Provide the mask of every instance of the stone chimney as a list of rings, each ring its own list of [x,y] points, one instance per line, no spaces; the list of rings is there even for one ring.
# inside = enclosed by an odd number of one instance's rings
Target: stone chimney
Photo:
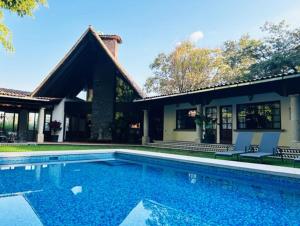
[[[106,35],[100,34],[100,37],[102,41],[103,41],[110,51],[115,58],[116,59],[118,59],[118,44],[121,44],[122,42],[121,37],[117,35]]]

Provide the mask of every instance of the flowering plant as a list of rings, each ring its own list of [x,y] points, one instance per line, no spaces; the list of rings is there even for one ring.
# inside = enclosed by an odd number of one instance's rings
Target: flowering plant
[[[61,126],[61,122],[54,120],[55,121],[51,121],[49,124],[49,126],[50,130],[56,132],[61,130],[62,129]]]

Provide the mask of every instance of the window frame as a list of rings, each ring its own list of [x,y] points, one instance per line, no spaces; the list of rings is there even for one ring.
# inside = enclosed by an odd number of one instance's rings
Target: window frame
[[[203,123],[203,130],[205,131],[206,129],[210,130],[214,130],[217,131],[218,125],[218,107],[216,106],[206,106],[204,112],[204,114],[207,118],[209,114],[210,115],[213,115],[212,119],[216,120],[215,123],[213,123],[211,124],[212,128],[209,128],[207,123]],[[213,109],[216,112],[212,112]],[[211,110],[211,112],[207,112],[210,110]]]
[[[0,124],[0,131],[7,132],[13,132],[18,133],[19,129],[19,112],[17,111],[10,111],[0,110],[0,112],[3,112],[3,119],[1,123]],[[11,131],[7,131],[5,127],[6,125],[6,114],[13,114],[12,129]],[[16,116],[17,114],[17,118]]]
[[[52,121],[52,112],[45,111],[44,118],[43,132],[51,132],[51,131],[50,127],[49,130],[46,130],[46,124],[49,123],[49,122],[46,122],[46,119],[47,115],[50,115],[50,122]]]
[[[175,130],[182,131],[196,131],[196,122],[194,122],[194,127],[192,128],[178,128],[178,120],[179,112],[182,111],[186,111],[188,113],[190,111],[196,111],[197,113],[197,109],[195,108],[185,108],[183,109],[176,109],[176,125]]]
[[[28,112],[27,121],[27,130],[30,131],[37,131],[38,129],[38,122],[39,112],[31,111]],[[30,113],[31,113],[35,114],[34,119],[33,129],[30,129],[29,127],[29,123]],[[37,116],[37,120],[36,118]]]
[[[278,130],[282,130],[282,126],[281,107],[281,101],[279,100],[275,101],[271,101],[261,102],[250,103],[238,104],[236,106],[236,126],[237,130],[244,130],[261,131],[265,131],[272,130],[270,131]],[[273,117],[275,116],[273,115],[272,114],[272,119],[271,124],[272,122],[272,128],[246,128],[246,121],[245,124],[245,128],[241,128],[240,125],[239,115],[240,107],[243,106],[257,106],[261,105],[262,106],[267,105],[270,104],[278,104],[279,106],[279,112],[278,117],[279,115],[279,121],[274,121]],[[274,122],[279,123],[279,127],[278,128],[274,128]]]

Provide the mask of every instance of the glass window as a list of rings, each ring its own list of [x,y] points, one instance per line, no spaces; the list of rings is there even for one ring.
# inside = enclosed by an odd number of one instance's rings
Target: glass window
[[[65,124],[65,130],[67,133],[70,129],[70,117],[66,117]]]
[[[30,112],[28,116],[28,130],[37,130],[38,122],[38,113],[32,112]]]
[[[281,112],[280,103],[279,101],[277,102],[260,103],[250,104],[245,104],[237,105],[237,125],[238,129],[280,129],[281,127]]]
[[[6,113],[5,116],[4,130],[7,131],[13,131],[14,129],[14,113]]]
[[[16,132],[18,128],[18,113],[10,112],[5,112],[1,111],[0,114],[0,131],[7,132]]]
[[[217,129],[217,108],[215,107],[206,107],[205,110],[205,115],[209,120],[209,121],[205,123],[205,129]]]
[[[195,119],[196,113],[196,109],[184,109],[180,110],[177,110],[176,113],[176,129],[196,129]]]
[[[44,127],[44,131],[50,131],[49,123],[51,122],[51,114],[47,114],[49,113],[45,114]]]
[[[16,113],[14,115],[14,131],[16,132],[18,129],[19,115],[20,114]]]
[[[5,112],[2,112],[1,110],[0,115],[0,130],[3,131],[4,122],[5,116]]]

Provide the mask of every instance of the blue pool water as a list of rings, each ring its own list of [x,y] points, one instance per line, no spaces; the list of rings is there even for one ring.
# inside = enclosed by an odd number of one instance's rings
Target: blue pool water
[[[300,181],[295,179],[231,170],[213,167],[193,165],[189,164],[123,154],[107,155],[82,156],[44,157],[25,158],[0,160],[0,225],[47,225],[51,226],[60,225],[223,225],[300,225]],[[79,162],[72,162],[68,160],[87,160]]]

